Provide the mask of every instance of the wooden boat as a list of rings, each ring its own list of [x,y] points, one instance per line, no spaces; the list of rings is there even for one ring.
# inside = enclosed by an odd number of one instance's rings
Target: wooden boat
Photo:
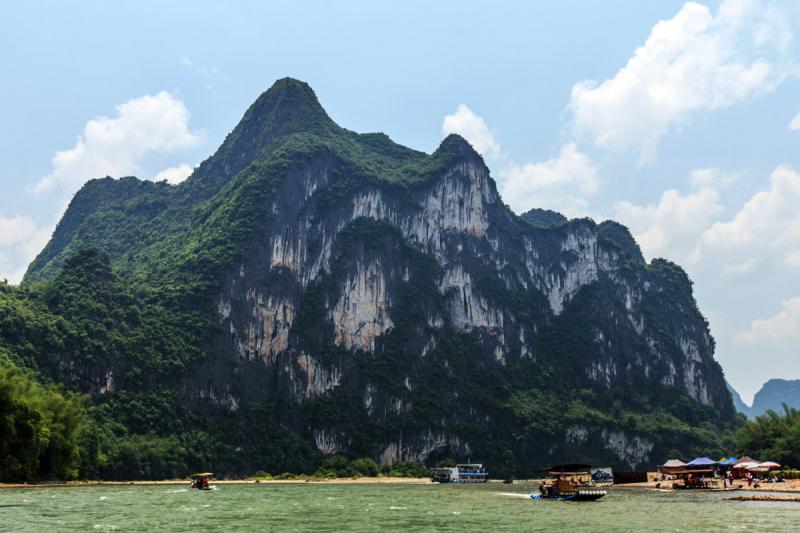
[[[216,487],[209,485],[208,481],[210,477],[213,477],[213,473],[210,473],[201,473],[191,474],[192,481],[191,486],[192,489],[203,490],[207,491],[216,490]]]
[[[588,501],[595,501],[605,496],[607,491],[596,488],[591,478],[591,470],[589,465],[566,464],[552,467],[547,473],[550,478],[540,485],[538,494],[534,493],[530,494],[531,499],[536,500]]]

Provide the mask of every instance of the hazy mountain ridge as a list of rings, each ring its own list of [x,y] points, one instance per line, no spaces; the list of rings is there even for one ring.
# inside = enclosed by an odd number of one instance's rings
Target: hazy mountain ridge
[[[752,406],[749,406],[742,401],[738,393],[729,385],[733,398],[734,406],[737,411],[751,418],[761,415],[770,409],[782,414],[784,404],[790,407],[800,408],[800,380],[790,380],[774,378],[764,383],[754,397]]]

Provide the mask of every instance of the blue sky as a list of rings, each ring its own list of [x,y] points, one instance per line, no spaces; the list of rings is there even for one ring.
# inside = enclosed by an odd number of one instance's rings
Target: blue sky
[[[450,130],[465,135],[483,154],[506,200],[518,212],[535,206],[559,209],[570,215],[617,219],[631,227],[648,258],[663,256],[681,263],[693,277],[698,303],[710,322],[726,377],[748,398],[770,377],[800,378],[800,152],[800,119],[793,123],[800,110],[797,32],[800,8],[789,1],[728,0],[702,3],[621,1],[495,2],[179,2],[5,2],[0,5],[0,117],[0,276],[16,282],[45,242],[72,194],[88,179],[108,174],[179,180],[218,146],[251,102],[276,79],[289,75],[309,82],[334,120],[355,131],[383,131],[402,144],[430,152]]]

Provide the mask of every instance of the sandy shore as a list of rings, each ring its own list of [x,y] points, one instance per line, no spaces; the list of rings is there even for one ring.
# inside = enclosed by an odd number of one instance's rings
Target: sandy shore
[[[756,492],[796,492],[800,493],[800,480],[789,480],[779,483],[762,483],[760,488],[748,487],[745,481],[741,480],[734,480],[734,486],[743,491]],[[657,481],[647,481],[649,482],[633,483],[618,485],[614,485],[615,488],[640,488],[657,489],[656,485]],[[670,489],[672,481],[665,481],[661,483],[661,489]]]
[[[326,479],[306,477],[300,477],[295,479],[283,480],[262,480],[252,479],[230,480],[220,480],[212,479],[210,484],[300,484],[304,483],[323,484],[431,484],[430,478],[377,477],[338,478],[332,479]],[[0,483],[0,489],[7,488],[42,488],[65,487],[100,486],[129,485],[190,485],[190,479],[175,479],[173,480],[126,481],[82,481],[29,483]]]

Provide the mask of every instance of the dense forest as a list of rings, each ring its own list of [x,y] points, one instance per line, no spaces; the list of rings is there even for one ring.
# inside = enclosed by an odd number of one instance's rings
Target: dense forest
[[[735,434],[736,445],[740,454],[745,454],[762,461],[768,460],[777,462],[788,467],[800,467],[800,410],[784,405],[782,414],[771,409],[751,420],[747,420]]]

